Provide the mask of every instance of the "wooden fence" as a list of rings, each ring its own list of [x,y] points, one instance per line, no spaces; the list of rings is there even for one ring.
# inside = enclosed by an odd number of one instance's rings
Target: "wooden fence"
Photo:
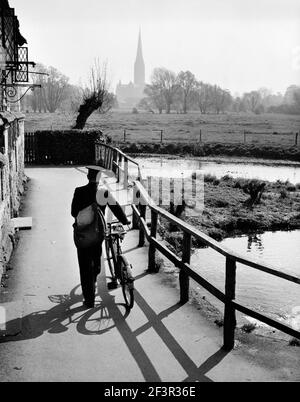
[[[299,146],[299,132],[287,132],[261,131],[256,132],[247,130],[234,131],[230,133],[218,131],[207,130],[200,128],[191,130],[190,132],[186,131],[180,134],[175,135],[165,130],[144,130],[126,128],[121,132],[114,132],[112,136],[113,140],[121,144],[132,143],[140,144],[155,143],[165,144],[170,143],[177,143],[184,142],[197,143],[201,144],[218,142],[223,143],[243,144],[250,143],[270,143],[293,146]]]
[[[139,181],[135,182],[136,188],[136,205],[132,205],[133,212],[140,229],[139,236],[139,246],[142,247],[147,239],[149,243],[148,268],[152,272],[157,272],[155,261],[155,255],[157,250],[170,260],[174,265],[180,269],[179,281],[180,285],[180,297],[181,303],[186,303],[189,299],[189,278],[191,278],[208,291],[219,300],[224,303],[224,322],[223,345],[224,349],[231,350],[234,346],[236,319],[236,311],[241,312],[285,333],[300,340],[300,332],[276,320],[270,318],[235,301],[236,287],[236,275],[237,263],[240,263],[250,268],[255,269],[294,283],[300,284],[300,278],[288,274],[277,270],[270,266],[253,261],[226,248],[208,236],[156,205],[149,196],[147,192]],[[207,246],[213,249],[225,257],[225,294],[206,280],[190,266],[191,255],[192,237],[203,242]],[[183,244],[182,257],[180,258],[172,252],[161,242],[157,240],[158,218],[163,217],[183,231]],[[151,212],[151,228],[149,231],[146,221],[146,215],[148,207]]]
[[[160,252],[180,270],[179,278],[180,288],[180,303],[186,303],[189,299],[189,283],[190,277],[224,304],[224,317],[223,348],[230,351],[234,346],[236,322],[236,311],[243,313],[300,340],[300,332],[276,320],[270,318],[235,301],[236,289],[236,277],[237,263],[243,264],[251,269],[255,269],[293,283],[300,284],[300,278],[277,270],[270,266],[256,262],[226,248],[216,241],[195,228],[156,205],[142,184],[144,179],[142,175],[142,171],[138,163],[118,149],[99,142],[96,146],[96,155],[102,166],[115,172],[119,180],[124,179],[124,186],[128,186],[128,165],[132,162],[137,168],[137,178],[134,182],[134,198],[132,206],[133,214],[133,227],[139,230],[139,247],[144,246],[146,239],[149,243],[148,262],[148,268],[150,272],[157,272],[157,266],[155,262],[156,251]],[[190,264],[191,258],[192,238],[199,240],[225,257],[225,294],[215,287],[192,268]],[[182,257],[180,258],[166,247],[164,243],[157,239],[158,223],[161,217],[179,228],[183,233],[183,242]],[[148,211],[151,215],[151,228],[149,229],[145,219]]]
[[[34,132],[26,132],[25,135],[25,153],[24,160],[25,164],[33,164],[36,162],[37,158],[37,152],[36,141],[36,137]]]
[[[142,174],[141,169],[138,163],[132,158],[128,156],[119,149],[104,143],[100,142],[96,142],[95,146],[96,148],[96,153],[95,158],[97,164],[106,169],[112,170],[116,175],[119,182],[123,181],[124,188],[128,188],[129,178],[129,164],[131,163],[136,167],[137,171],[136,179],[142,182]]]

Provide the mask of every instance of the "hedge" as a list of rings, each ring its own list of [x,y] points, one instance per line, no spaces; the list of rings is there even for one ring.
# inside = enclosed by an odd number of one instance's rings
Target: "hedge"
[[[38,131],[34,133],[34,145],[35,159],[34,163],[39,164],[53,164],[57,165],[62,164],[72,164],[77,165],[94,163],[95,159],[95,141],[104,139],[102,132],[99,130],[72,130],[60,131],[62,130],[52,131],[45,130],[43,131]],[[25,152],[30,152],[31,143],[27,141]]]

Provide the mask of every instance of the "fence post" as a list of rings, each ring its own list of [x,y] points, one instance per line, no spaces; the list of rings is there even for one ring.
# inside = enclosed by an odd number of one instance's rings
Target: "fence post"
[[[235,330],[236,324],[236,319],[235,308],[231,305],[231,301],[235,299],[236,275],[236,261],[230,257],[226,257],[226,269],[225,292],[225,296],[226,300],[225,300],[224,323],[224,342],[223,349],[228,350],[232,350],[234,347]]]
[[[298,144],[298,137],[299,133],[297,132],[295,136],[295,146],[299,145]]]
[[[149,272],[157,273],[160,269],[157,269],[155,259],[156,253],[156,249],[155,245],[150,242],[148,256],[148,268]],[[158,218],[158,214],[156,211],[152,210],[151,211],[151,237],[156,239],[157,233]]]
[[[124,129],[124,144],[126,141],[126,129]]]
[[[187,273],[186,273],[184,269],[181,269],[180,272],[179,276],[180,288],[180,303],[183,304],[187,303],[189,299],[189,277]],[[191,234],[186,232],[184,232],[183,243],[183,247],[182,262],[185,263],[190,264],[191,252]]]
[[[161,130],[161,144],[163,144],[163,130]]]
[[[127,158],[124,158],[124,189],[127,189],[128,187],[128,160]]]
[[[113,155],[112,166],[112,170],[115,175],[117,172],[117,168],[115,164],[116,162],[117,164],[117,151],[115,150],[113,150]]]
[[[202,143],[202,129],[200,129],[200,133],[199,142]]]
[[[139,225],[138,218],[133,211],[132,220],[132,229],[134,230],[139,229]]]
[[[139,239],[139,243],[138,247],[143,247],[145,243],[145,236],[142,225],[140,223]],[[139,205],[141,219],[146,219],[146,205],[140,204],[140,207]]]

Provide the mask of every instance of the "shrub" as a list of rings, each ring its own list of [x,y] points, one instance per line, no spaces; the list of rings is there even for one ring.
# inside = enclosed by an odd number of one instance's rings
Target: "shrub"
[[[285,199],[289,197],[289,195],[286,189],[282,189],[280,190],[280,194],[279,198],[281,199]]]
[[[290,183],[289,182],[286,186],[286,190],[290,192],[295,192],[296,190],[296,186]]]
[[[250,197],[246,202],[247,206],[252,206],[260,203],[262,195],[265,189],[266,185],[266,183],[262,181],[255,179],[250,180],[246,181],[242,188],[245,193],[250,195]]]
[[[205,182],[208,183],[214,183],[217,179],[215,175],[209,174],[205,174],[204,179]]]
[[[246,323],[248,324],[244,324],[241,328],[242,331],[248,333],[249,333],[253,332],[256,328],[256,324],[250,323]]]
[[[300,345],[300,340],[296,338],[292,338],[289,342],[290,347],[291,346],[295,346],[299,347]]]

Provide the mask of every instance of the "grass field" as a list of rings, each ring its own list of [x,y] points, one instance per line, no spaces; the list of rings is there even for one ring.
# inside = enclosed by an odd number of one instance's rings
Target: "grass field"
[[[106,134],[111,136],[114,142],[124,142],[124,130],[126,130],[126,141],[132,143],[161,142],[161,130],[163,130],[163,142],[170,142],[199,143],[201,138],[202,143],[212,143],[241,144],[245,142],[249,144],[270,144],[290,147],[295,144],[296,133],[300,131],[300,115],[263,114],[259,115],[249,114],[238,114],[202,115],[198,113],[161,115],[146,113],[133,114],[129,112],[116,111],[105,115],[94,113],[87,122],[86,129],[100,129]],[[48,129],[69,129],[75,121],[76,115],[65,113],[48,114],[30,113],[26,115],[25,131],[34,131]],[[298,143],[300,147],[300,137]]]

